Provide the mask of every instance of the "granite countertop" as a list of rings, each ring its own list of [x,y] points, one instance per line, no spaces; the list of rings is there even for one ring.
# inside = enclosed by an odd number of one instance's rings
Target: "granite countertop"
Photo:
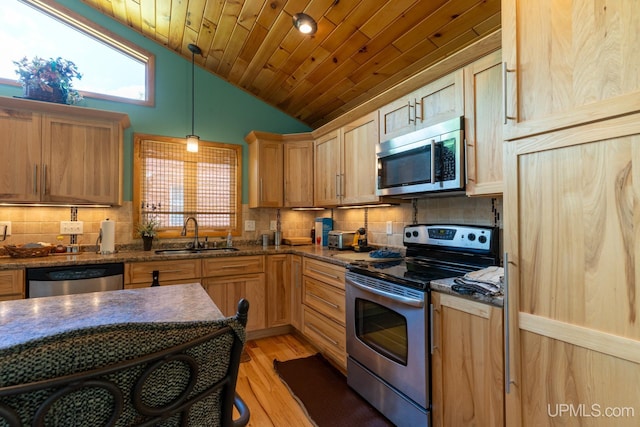
[[[436,280],[430,282],[430,289],[433,291],[444,293],[475,301],[493,305],[499,307],[503,307],[503,295],[493,296],[486,296],[476,293],[469,295],[461,294],[452,290],[452,286],[454,285],[454,278],[448,278]]]
[[[216,320],[224,317],[200,284],[189,284],[80,294],[0,302],[0,349],[34,339],[70,330],[99,325],[134,322],[179,322]]]
[[[44,257],[26,258],[14,258],[7,256],[0,256],[0,270],[73,265],[83,264],[125,262],[138,262],[218,257],[229,257],[255,255],[284,254],[300,254],[339,265],[346,266],[348,262],[331,256],[339,252],[315,245],[295,246],[270,246],[266,247],[255,245],[246,246],[237,246],[238,251],[212,251],[188,254],[157,254],[153,251],[132,250],[122,251],[112,254],[104,255],[93,252],[84,252],[64,254],[53,254]]]

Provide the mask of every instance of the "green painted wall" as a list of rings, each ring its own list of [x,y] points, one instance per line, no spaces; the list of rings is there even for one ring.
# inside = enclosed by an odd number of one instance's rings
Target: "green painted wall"
[[[191,132],[191,62],[184,59],[171,50],[143,36],[90,8],[78,0],[56,0],[62,5],[153,53],[156,60],[156,98],[154,108],[87,98],[81,105],[93,108],[123,112],[129,115],[132,126],[125,132],[124,151],[124,200],[132,200],[132,146],[134,133],[143,133],[177,137],[184,137]],[[248,203],[248,152],[244,137],[251,129],[277,133],[293,133],[311,131],[309,127],[281,111],[270,106],[244,91],[233,86],[203,69],[196,67],[195,79],[196,95],[195,133],[203,140],[243,145],[243,203]],[[0,85],[0,96],[19,96],[23,93],[20,87]]]

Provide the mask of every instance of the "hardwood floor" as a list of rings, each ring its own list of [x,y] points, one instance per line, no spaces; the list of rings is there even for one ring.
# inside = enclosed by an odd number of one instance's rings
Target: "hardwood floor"
[[[280,379],[273,367],[273,360],[277,359],[281,361],[309,356],[318,353],[316,349],[299,336],[290,334],[271,337],[248,341],[245,348],[252,360],[241,363],[236,390],[249,407],[250,411],[249,427],[313,427],[312,423]]]

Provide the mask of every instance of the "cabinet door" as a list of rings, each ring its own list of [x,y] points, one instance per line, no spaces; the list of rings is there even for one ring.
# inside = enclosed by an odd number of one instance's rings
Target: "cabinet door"
[[[238,301],[243,298],[249,301],[250,306],[246,331],[254,331],[266,328],[266,305],[265,276],[263,272],[259,274],[236,276],[227,276],[215,278],[206,278],[201,281],[203,286],[214,302],[225,316],[232,316],[236,314]]]
[[[509,140],[542,132],[617,116],[640,110],[640,81],[636,70],[640,69],[640,57],[637,53],[637,36],[640,25],[640,1],[618,1],[599,3],[571,0],[564,1],[544,0],[534,2],[521,0],[507,0],[502,2],[502,46],[506,70],[508,93],[506,114],[509,118],[504,137]]]
[[[637,408],[640,377],[640,326],[636,291],[640,237],[639,197],[640,187],[640,115],[636,114],[580,126],[505,144],[505,245],[509,316],[509,389],[507,395],[507,425],[536,426],[575,424],[594,426],[637,426],[640,414],[630,415],[627,409],[625,415],[613,418],[593,417],[593,409],[617,408]],[[585,413],[585,418],[570,419],[562,407]]]
[[[284,207],[309,207],[313,206],[313,187],[314,172],[313,159],[313,141],[288,141],[284,143]]]
[[[340,170],[341,154],[340,150],[341,146],[338,131],[334,131],[317,139],[314,144],[314,157],[315,161],[314,176],[314,200],[316,206],[335,206],[340,204],[340,182],[342,178]]]
[[[415,118],[416,130],[446,121],[464,115],[464,99],[463,76],[463,70],[460,69],[430,83],[410,94],[416,107]]]
[[[55,116],[45,116],[43,126],[43,171],[45,176],[42,194],[42,201],[51,202],[78,203],[121,204],[121,176],[122,178],[120,135],[119,127],[116,123],[85,120],[81,121]]]
[[[290,266],[289,255],[281,254],[276,255],[268,255],[266,275],[267,281],[267,327],[285,326],[291,323],[291,310],[290,312],[291,297]]]
[[[433,315],[432,390],[432,417],[434,426],[461,426],[465,425],[488,426],[504,426],[504,371],[503,348],[503,314],[500,308],[450,295],[432,292]]]
[[[0,271],[0,301],[6,300],[21,299],[25,297],[25,287],[24,270],[4,270]]]
[[[249,176],[250,180],[249,205],[250,208],[264,207],[283,207],[283,147],[281,139],[276,141],[264,139],[257,139],[249,144]]]
[[[41,164],[41,114],[7,108],[0,108],[0,168],[0,202],[40,202],[40,180],[42,175]]]
[[[301,330],[302,328],[302,282],[303,278],[302,273],[302,256],[298,255],[291,255],[291,266],[290,271],[291,277],[290,281],[291,285],[291,323],[294,328]]]
[[[341,128],[343,149],[342,200],[343,205],[378,202],[379,198],[376,194],[377,168],[376,145],[379,141],[378,136],[378,115],[377,110]]]
[[[380,141],[386,141],[391,139],[411,132],[416,129],[415,120],[416,98],[411,94],[400,98],[382,107],[378,110],[379,116],[379,135]]]
[[[466,123],[465,130],[467,177],[466,193],[470,196],[483,195],[502,195],[503,169],[502,102],[501,93],[502,81],[501,58],[501,52],[497,51],[471,64],[464,69],[465,87],[465,111]]]

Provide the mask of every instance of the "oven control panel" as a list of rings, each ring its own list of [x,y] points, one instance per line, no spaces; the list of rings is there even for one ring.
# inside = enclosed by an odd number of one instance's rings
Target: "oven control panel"
[[[493,239],[494,228],[490,227],[455,225],[437,225],[418,224],[405,226],[403,238],[405,245],[429,245],[461,249],[490,250]]]

